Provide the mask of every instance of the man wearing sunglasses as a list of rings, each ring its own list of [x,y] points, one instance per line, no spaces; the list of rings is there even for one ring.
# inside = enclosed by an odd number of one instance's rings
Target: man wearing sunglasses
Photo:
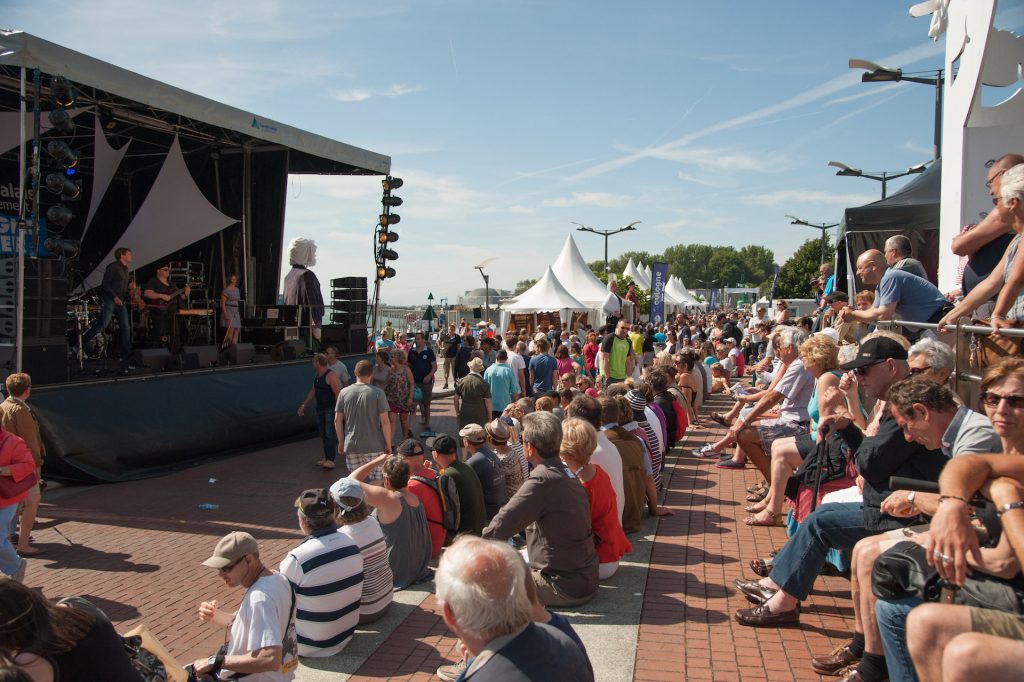
[[[760,604],[754,608],[737,610],[735,618],[740,624],[756,627],[775,627],[799,622],[799,602],[806,599],[825,562],[829,548],[850,549],[863,538],[910,525],[916,518],[896,518],[882,513],[881,504],[891,493],[889,478],[896,476],[936,481],[947,459],[940,449],[930,449],[919,443],[907,443],[902,430],[883,400],[890,387],[909,376],[906,348],[894,339],[880,334],[863,342],[854,358],[840,367],[855,374],[864,393],[879,400],[866,435],[847,416],[827,417],[819,425],[819,439],[837,431],[854,454],[857,469],[863,481],[863,502],[821,504],[801,525],[775,558],[770,576],[759,581],[737,580],[735,585],[750,601]]]
[[[239,610],[233,614],[218,609],[216,600],[202,602],[198,610],[200,621],[231,630],[224,647],[207,659],[196,660],[192,665],[198,675],[208,674],[217,679],[230,679],[232,672],[246,676],[264,673],[252,678],[268,682],[286,682],[293,679],[298,662],[295,626],[295,597],[287,578],[271,571],[263,564],[255,538],[250,533],[235,531],[219,540],[211,557],[201,563],[205,566],[216,569],[227,587],[245,589]]]

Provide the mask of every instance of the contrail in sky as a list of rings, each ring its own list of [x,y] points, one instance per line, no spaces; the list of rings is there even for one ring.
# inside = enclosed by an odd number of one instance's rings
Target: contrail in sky
[[[459,73],[455,53],[453,40],[450,40],[450,49],[455,76],[457,81],[459,80]]]

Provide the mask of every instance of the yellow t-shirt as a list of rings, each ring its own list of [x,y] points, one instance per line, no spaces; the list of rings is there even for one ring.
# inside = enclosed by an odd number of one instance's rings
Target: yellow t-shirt
[[[643,335],[638,332],[631,332],[628,335],[633,347],[634,353],[637,357],[642,356],[643,352]]]

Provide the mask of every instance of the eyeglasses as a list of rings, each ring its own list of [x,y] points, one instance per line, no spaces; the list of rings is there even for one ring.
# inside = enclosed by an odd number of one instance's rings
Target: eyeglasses
[[[909,368],[909,374],[912,376],[926,372],[930,370],[930,367],[925,367],[921,368]]]
[[[998,407],[1001,401],[1005,400],[1010,408],[1015,410],[1024,409],[1024,395],[1001,395],[986,391],[981,393],[980,399],[983,404],[988,407],[994,408]]]
[[[881,360],[854,369],[852,370],[855,375],[859,377],[865,376],[871,368],[877,365],[885,362],[885,360]]]
[[[997,173],[989,180],[987,180],[985,184],[986,188],[991,189],[992,185],[995,181],[1009,169],[1003,169]]]
[[[243,561],[244,556],[234,562],[225,567],[218,569],[222,573],[228,573],[234,569],[239,563]]]

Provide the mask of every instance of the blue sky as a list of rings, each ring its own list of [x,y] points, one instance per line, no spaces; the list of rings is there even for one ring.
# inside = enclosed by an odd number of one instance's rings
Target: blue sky
[[[645,3],[434,0],[378,3],[178,0],[174,3],[91,0],[87,3],[58,3],[51,0],[0,0],[3,23],[132,70],[270,118],[393,157],[393,173],[405,180],[395,278],[386,282],[383,297],[389,303],[423,303],[428,292],[451,299],[483,283],[473,266],[490,257],[491,287],[511,289],[518,280],[539,277],[577,223],[612,229],[640,219],[638,231],[610,238],[610,256],[626,250],[659,251],[675,243],[760,244],[773,249],[780,264],[815,230],[788,225],[787,213],[815,222],[837,222],[844,207],[878,199],[880,187],[875,181],[837,176],[825,164],[834,159],[868,171],[901,170],[932,158],[933,89],[917,84],[863,84],[846,60],[856,56],[910,72],[941,68],[944,46],[927,38],[928,20],[908,17],[909,3],[887,0],[702,3],[657,1]],[[319,278],[372,274],[371,236],[381,200],[379,179],[295,176],[289,185],[286,235],[314,238],[319,244]],[[1024,3],[1001,0],[998,27],[1022,32]],[[574,234],[587,261],[603,257],[603,240],[593,234]]]

